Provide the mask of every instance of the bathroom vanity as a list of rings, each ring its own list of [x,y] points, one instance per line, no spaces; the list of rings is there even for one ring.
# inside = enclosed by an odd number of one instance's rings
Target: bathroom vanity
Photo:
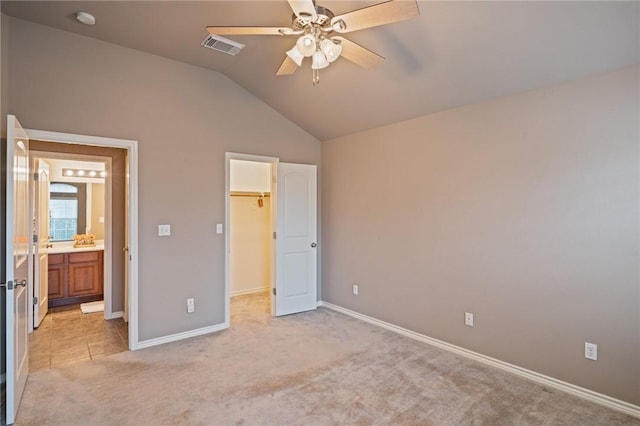
[[[55,247],[49,251],[48,262],[48,271],[49,307],[53,307],[99,300],[103,300],[103,249],[95,247],[75,248]]]

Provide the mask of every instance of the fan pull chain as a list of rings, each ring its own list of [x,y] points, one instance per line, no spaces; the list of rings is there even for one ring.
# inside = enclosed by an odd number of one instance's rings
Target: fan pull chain
[[[319,71],[318,69],[313,69],[312,72],[312,82],[314,86],[319,84],[320,80]]]

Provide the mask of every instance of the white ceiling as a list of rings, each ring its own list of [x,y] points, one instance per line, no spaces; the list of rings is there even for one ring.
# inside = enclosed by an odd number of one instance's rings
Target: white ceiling
[[[240,25],[289,26],[291,11],[286,0],[262,1],[233,0],[229,1],[70,1],[2,1],[2,11],[6,14],[221,72],[320,140],[324,140],[488,99],[525,91],[623,67],[640,62],[640,2],[483,2],[419,2],[420,16],[411,20],[352,33],[346,36],[385,57],[387,61],[373,70],[365,70],[342,58],[321,72],[321,84],[315,87],[311,83],[311,71],[307,62],[292,76],[276,76],[275,72],[296,37],[272,36],[239,36],[231,38],[248,46],[238,55],[230,56],[201,47],[200,43],[207,36],[206,25]],[[348,1],[316,0],[338,15],[379,1]],[[96,15],[97,23],[91,27],[77,23],[72,15],[81,9]]]

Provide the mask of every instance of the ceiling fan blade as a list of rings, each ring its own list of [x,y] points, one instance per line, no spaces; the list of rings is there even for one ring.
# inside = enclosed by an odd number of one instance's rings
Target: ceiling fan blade
[[[346,33],[405,20],[419,15],[420,13],[416,0],[391,0],[334,17],[331,21],[335,31],[341,33]],[[334,25],[342,20],[344,24],[344,29],[339,25]]]
[[[279,68],[276,74],[279,75],[289,75],[294,73],[298,68],[298,66],[295,61],[294,61],[287,56],[286,56],[283,62]]]
[[[357,64],[366,69],[370,69],[383,62],[385,58],[365,48],[360,45],[340,36],[332,37],[332,39],[340,40],[342,48],[341,56]]]
[[[287,28],[275,27],[248,27],[226,26],[222,26],[216,27],[212,26],[208,26],[207,29],[210,34],[215,35],[283,35],[281,31],[287,31]]]
[[[313,0],[289,0],[289,3],[296,16],[300,17],[301,15],[306,16],[311,16],[314,20],[317,16],[316,9]]]

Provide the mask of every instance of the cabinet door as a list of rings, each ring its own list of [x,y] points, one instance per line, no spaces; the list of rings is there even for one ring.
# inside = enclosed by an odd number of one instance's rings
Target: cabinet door
[[[48,293],[49,299],[54,299],[66,297],[65,282],[65,272],[66,268],[64,264],[58,265],[49,265],[48,270]]]
[[[68,297],[74,297],[88,295],[98,294],[102,293],[101,283],[102,281],[100,276],[101,270],[99,263],[95,262],[91,262],[89,263],[70,263],[68,266],[69,282]]]

